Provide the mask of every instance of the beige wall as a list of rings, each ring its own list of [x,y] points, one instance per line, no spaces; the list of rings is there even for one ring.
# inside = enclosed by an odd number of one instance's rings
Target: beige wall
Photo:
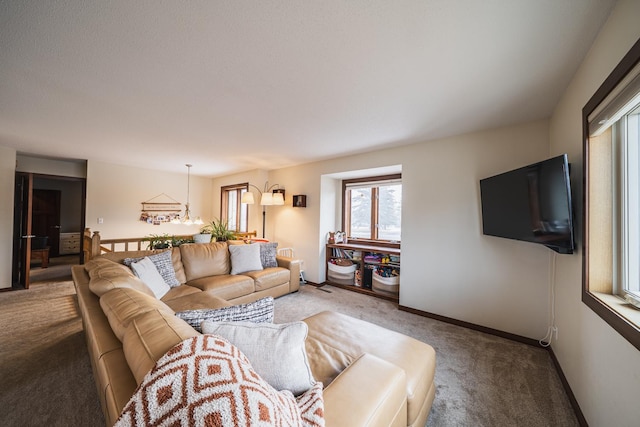
[[[0,242],[3,242],[0,246],[0,289],[11,287],[11,283],[13,242],[13,206],[16,159],[16,150],[11,148],[0,146]]]
[[[638,396],[640,396],[640,351],[635,348],[585,305],[581,301],[582,262],[580,257],[559,257],[556,266],[556,281],[557,285],[556,316],[560,339],[551,345],[590,426],[636,426],[639,422]],[[640,38],[640,2],[636,0],[619,2],[595,41],[589,53],[564,94],[551,119],[550,134],[551,152],[557,154],[567,151],[576,162],[573,175],[574,187],[580,186],[582,177],[582,142],[581,111],[585,104],[635,42]],[[581,218],[582,207],[578,206],[578,217]],[[581,204],[581,197],[576,199]]]
[[[198,233],[200,227],[195,225],[190,226],[169,224],[155,225],[147,224],[138,220],[141,212],[141,203],[164,193],[182,204],[182,214],[187,196],[187,170],[182,174],[171,173],[154,170],[147,170],[89,160],[87,168],[87,201],[86,224],[92,231],[99,231],[103,239],[118,238],[139,237],[155,234],[181,235]],[[212,219],[212,179],[196,176],[192,167],[190,187],[190,208],[193,216],[198,215],[206,222]],[[171,200],[164,196],[156,200],[162,202]],[[98,218],[103,218],[103,223],[98,225]]]
[[[269,182],[281,184],[286,190],[285,207],[270,207],[267,216],[267,237],[281,246],[292,246],[304,261],[307,278],[314,282],[323,282],[325,273],[325,245],[327,232],[341,228],[340,217],[336,212],[340,196],[340,187],[331,175],[357,170],[401,165],[403,177],[403,219],[401,287],[400,304],[532,338],[541,338],[546,333],[548,314],[549,250],[541,246],[482,235],[479,192],[479,179],[547,158],[548,154],[548,121],[541,121],[528,124],[340,158],[272,171],[268,173]],[[251,181],[253,172],[214,179],[214,193],[219,191],[220,185]],[[293,194],[307,194],[307,208],[292,208]]]

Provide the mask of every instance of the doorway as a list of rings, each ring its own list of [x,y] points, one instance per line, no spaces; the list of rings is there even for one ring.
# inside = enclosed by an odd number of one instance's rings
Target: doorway
[[[49,282],[58,280],[70,280],[70,266],[82,263],[81,239],[84,228],[86,184],[86,178],[68,177],[38,174],[23,172],[16,172],[16,185],[14,203],[14,249],[12,283],[12,289],[28,289],[33,282]]]

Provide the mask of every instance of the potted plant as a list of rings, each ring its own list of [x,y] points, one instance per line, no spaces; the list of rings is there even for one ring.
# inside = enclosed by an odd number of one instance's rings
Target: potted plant
[[[234,231],[228,229],[228,221],[219,219],[214,219],[208,224],[202,227],[201,233],[207,233],[211,234],[212,241],[214,239],[216,241],[226,241],[234,238]]]
[[[165,249],[171,247],[172,237],[167,234],[158,235],[152,234],[147,237],[144,240],[148,241],[149,243],[148,249]]]

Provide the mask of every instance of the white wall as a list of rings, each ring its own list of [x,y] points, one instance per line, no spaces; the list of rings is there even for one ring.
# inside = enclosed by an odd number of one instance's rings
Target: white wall
[[[194,225],[190,226],[169,224],[151,225],[138,220],[141,213],[141,203],[164,193],[171,198],[163,196],[154,201],[165,202],[174,199],[181,203],[182,213],[187,199],[187,170],[182,174],[171,173],[154,170],[148,170],[89,160],[87,168],[87,199],[86,226],[93,231],[99,231],[103,239],[139,237],[155,234],[184,235],[198,233],[200,226]],[[193,217],[200,215],[205,222],[212,220],[212,179],[196,176],[192,167],[190,185],[190,209]],[[103,224],[98,224],[98,218],[103,218]]]
[[[590,426],[637,426],[639,422],[638,396],[640,396],[640,352],[585,305],[581,301],[582,262],[581,257],[559,257],[556,266],[556,321],[559,331],[559,340],[551,344],[589,425]],[[552,116],[550,128],[550,145],[552,154],[568,152],[577,167],[573,168],[573,188],[580,188],[582,177],[582,143],[581,110],[593,94],[640,36],[640,1],[628,0],[619,2],[595,41],[588,55],[575,75]],[[579,223],[582,224],[581,194],[577,198]]]
[[[373,152],[275,170],[268,172],[269,182],[281,184],[286,190],[285,207],[271,207],[267,217],[267,237],[281,246],[292,246],[304,261],[307,278],[314,282],[324,282],[326,233],[341,228],[336,211],[336,196],[340,191],[334,180],[326,175],[355,170],[401,165],[403,177],[402,261],[400,301],[403,305],[532,338],[541,338],[546,333],[548,314],[549,250],[540,245],[482,236],[479,191],[479,179],[548,158],[548,121],[541,121],[519,126]],[[214,179],[214,194],[221,185],[250,181],[249,173]],[[292,208],[293,194],[307,194],[307,208]]]
[[[11,287],[13,240],[13,223],[14,213],[13,208],[15,175],[16,165],[16,150],[11,148],[0,146],[0,242],[3,242],[0,246],[0,289],[9,288]]]

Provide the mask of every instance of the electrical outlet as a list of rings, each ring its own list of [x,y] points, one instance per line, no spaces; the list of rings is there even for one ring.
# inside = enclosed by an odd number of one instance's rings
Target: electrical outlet
[[[103,224],[104,220],[104,218],[100,217],[98,218],[97,219],[97,223],[99,224]]]
[[[555,326],[553,326],[552,329],[552,336],[555,335],[555,339],[558,340],[558,328]]]

